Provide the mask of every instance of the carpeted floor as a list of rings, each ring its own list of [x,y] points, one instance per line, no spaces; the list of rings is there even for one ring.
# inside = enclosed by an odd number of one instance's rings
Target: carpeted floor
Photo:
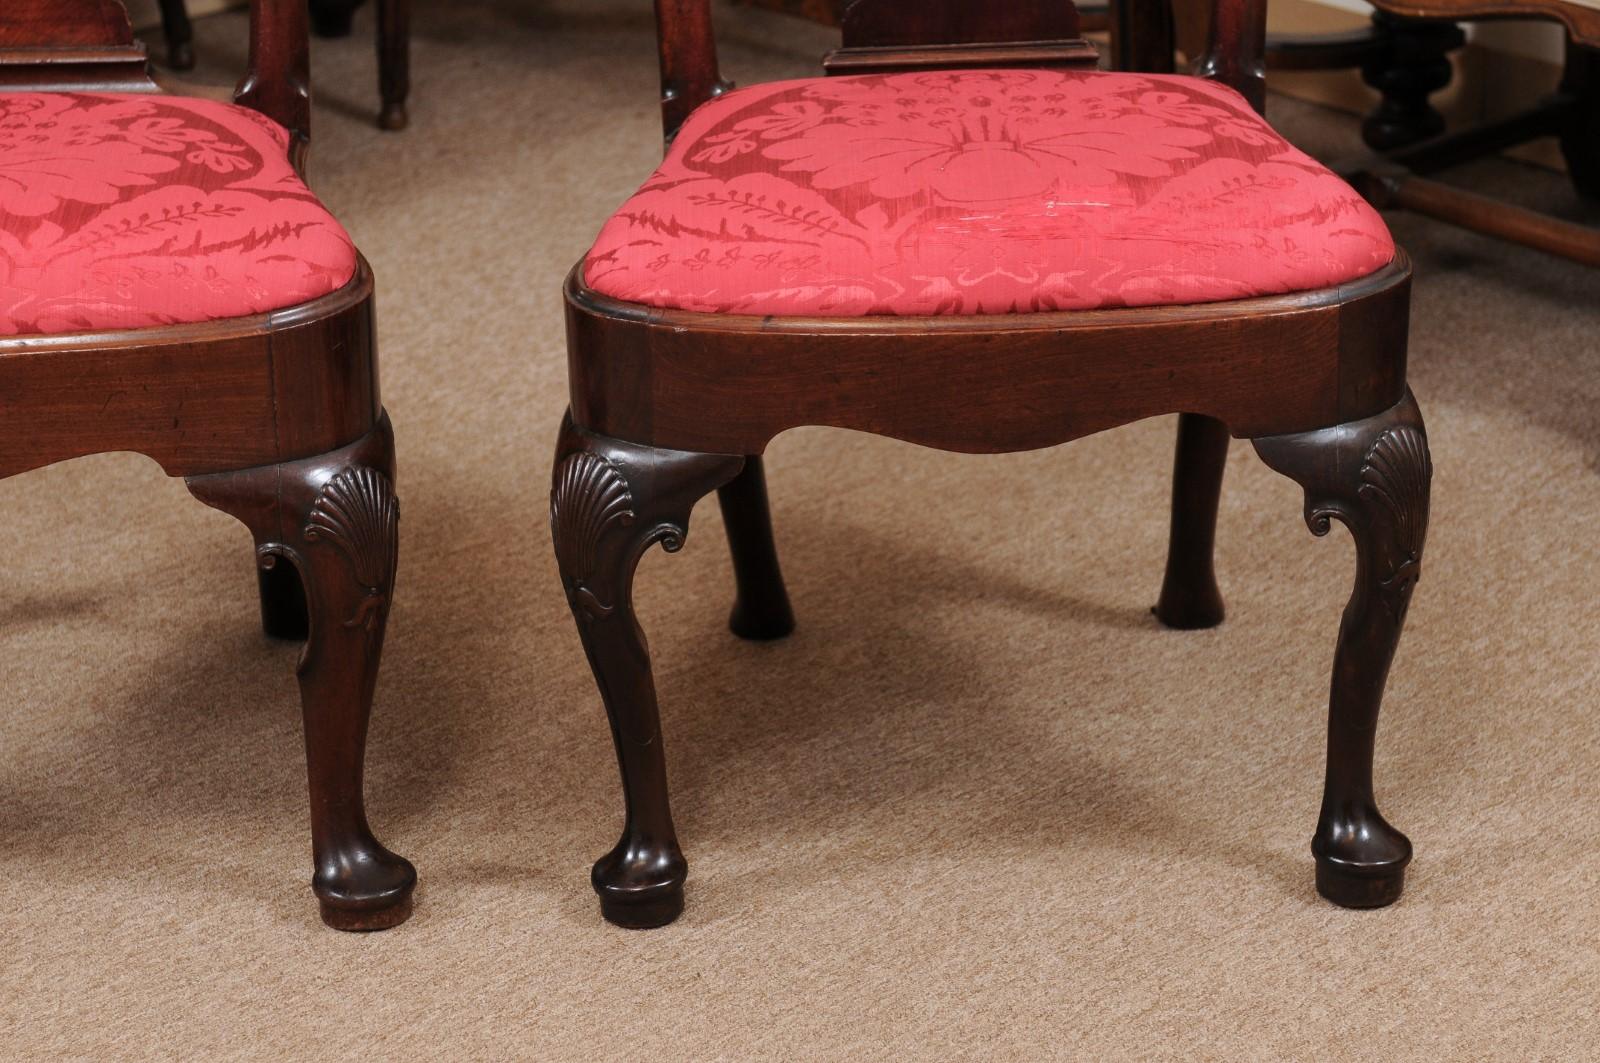
[[[678,821],[692,866],[688,912],[671,929],[631,934],[601,924],[587,866],[614,841],[621,807],[608,731],[557,582],[545,524],[548,460],[566,389],[559,283],[604,217],[647,174],[659,149],[649,5],[637,0],[471,0],[418,7],[412,129],[377,133],[369,4],[351,40],[318,43],[313,179],[378,272],[385,395],[399,435],[404,511],[401,579],[367,764],[372,821],[422,872],[415,918],[385,935],[340,935],[319,926],[312,896],[293,648],[260,637],[247,534],[135,455],[100,455],[1,483],[0,1055],[16,1059],[803,1059],[1579,1059],[1600,1045],[1600,545],[1600,275],[1409,217],[1391,223],[1418,263],[1411,367],[1437,463],[1428,563],[1390,684],[1378,764],[1381,801],[1418,848],[1405,900],[1384,912],[1347,913],[1315,897],[1307,843],[1317,811],[1328,662],[1354,565],[1347,535],[1309,535],[1296,488],[1235,445],[1220,522],[1218,565],[1230,619],[1214,632],[1169,633],[1148,616],[1163,564],[1172,420],[1143,422],[1044,453],[970,458],[824,429],[786,434],[768,452],[775,520],[801,628],[786,643],[749,646],[726,634],[730,568],[712,503],[681,554],[644,560],[637,597],[656,657]],[[745,82],[808,72],[829,34],[768,15],[732,13],[723,25],[731,73]],[[1496,162],[1457,175],[1592,219],[1557,175]],[[1272,116],[1295,140],[1328,157],[1355,148],[1354,121],[1275,99]],[[199,23],[202,75],[220,83],[243,66],[243,16]]]

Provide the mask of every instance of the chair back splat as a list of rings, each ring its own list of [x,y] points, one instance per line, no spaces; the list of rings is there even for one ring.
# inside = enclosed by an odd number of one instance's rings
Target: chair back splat
[[[1001,5],[973,0],[928,0],[911,6],[898,0],[852,0],[841,13],[842,47],[824,56],[823,65],[828,74],[856,74],[943,68],[1024,66],[1092,69],[1096,60],[1095,48],[1081,38],[1079,15],[1071,0],[1021,0]],[[669,142],[693,109],[733,86],[720,74],[709,0],[656,0],[664,133]],[[1194,63],[1194,73],[1234,87],[1260,112],[1264,102],[1265,0],[1215,0],[1208,48]],[[1159,73],[1173,70],[1173,20],[1170,0],[1112,0],[1113,52],[1117,69]]]

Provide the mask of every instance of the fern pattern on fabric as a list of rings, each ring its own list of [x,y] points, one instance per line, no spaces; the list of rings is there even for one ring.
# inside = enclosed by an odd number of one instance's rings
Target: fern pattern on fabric
[[[727,313],[841,316],[1006,313],[1209,302],[1330,287],[1373,272],[1392,260],[1395,247],[1380,217],[1344,181],[1285,141],[1231,89],[1193,77],[1029,70],[975,70],[794,80],[736,90],[703,104],[686,122],[662,165],[604,226],[585,263],[585,284],[604,295],[654,306]]]

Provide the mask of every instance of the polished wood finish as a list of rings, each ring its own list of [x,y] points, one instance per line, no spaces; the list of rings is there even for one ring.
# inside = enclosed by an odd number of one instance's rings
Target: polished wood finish
[[[377,124],[384,130],[402,130],[408,122],[406,103],[409,94],[410,0],[377,0],[377,49],[379,90],[381,106]],[[353,17],[363,0],[314,0],[309,4],[298,2],[287,5],[296,9],[293,18],[306,19],[319,36],[330,37],[346,36],[350,33]],[[192,29],[184,0],[160,0],[164,34],[168,47],[167,64],[178,71],[193,68]],[[284,122],[290,129],[299,128]]]
[[[1225,421],[1235,436],[1266,435],[1365,417],[1393,405],[1404,392],[1404,359],[1410,268],[1403,254],[1391,265],[1340,289],[1194,306],[987,316],[780,318],[664,310],[614,300],[583,287],[574,271],[566,284],[572,414],[579,424],[608,435],[684,450],[758,455],[778,432],[804,425],[826,425],[886,435],[946,450],[987,454],[1047,447],[1150,416],[1187,410]],[[1372,336],[1391,334],[1395,342],[1374,345]],[[889,375],[886,364],[907,367]]]
[[[1585,265],[1600,266],[1600,230],[1514,206],[1421,177],[1540,136],[1557,136],[1567,160],[1574,185],[1581,194],[1600,199],[1600,9],[1556,0],[1375,0],[1382,14],[1468,19],[1521,17],[1560,21],[1569,31],[1566,71],[1558,94],[1531,110],[1471,129],[1409,145],[1378,162],[1351,166],[1348,178],[1376,206],[1410,210],[1484,234],[1501,238]]]
[[[1350,525],[1358,544],[1357,589],[1340,641],[1331,711],[1327,810],[1314,847],[1321,892],[1341,905],[1369,906],[1397,896],[1404,865],[1370,802],[1371,745],[1358,732],[1373,723],[1398,629],[1396,588],[1414,579],[1427,503],[1423,428],[1404,381],[1410,268],[1402,254],[1388,268],[1334,289],[1206,305],[992,316],[809,318],[696,313],[621,302],[587,289],[575,269],[566,285],[570,410],[560,432],[552,481],[551,529],[563,583],[610,720],[622,775],[626,814],[622,838],[592,869],[604,917],[625,927],[661,926],[682,910],[686,865],[670,815],[657,701],[645,638],[631,607],[632,580],[642,554],[658,541],[670,552],[681,546],[695,500],[717,489],[733,551],[738,593],[730,627],[745,637],[779,637],[794,624],[777,561],[759,456],[777,433],[806,424],[850,428],[964,453],[1043,448],[1149,416],[1180,413],[1173,497],[1172,547],[1157,615],[1173,627],[1205,627],[1223,618],[1211,560],[1218,499],[1229,436],[1252,438],[1268,464],[1303,483],[1323,524],[1331,515]],[[1073,26],[1055,19],[1053,5],[984,5],[1006,32],[946,20],[955,7],[857,0],[844,11],[845,48],[883,47],[931,53],[1052,39]],[[664,122],[669,136],[693,108],[721,90],[707,0],[660,0]],[[1260,101],[1265,26],[1262,0],[1223,0],[1200,69]],[[1170,65],[1171,20],[1155,22],[1156,46],[1137,40],[1143,3],[1122,8],[1117,53],[1154,68]],[[1025,10],[1040,14],[1035,23],[1004,21]],[[1402,548],[1413,563],[1396,568]]]
[[[374,840],[362,810],[361,769],[368,718],[395,574],[397,507],[392,436],[379,399],[370,272],[364,260],[346,287],[309,303],[243,318],[157,328],[0,337],[0,478],[82,455],[129,450],[150,456],[204,502],[239,517],[256,537],[263,626],[270,635],[308,640],[299,666],[308,758],[316,891],[326,923],[342,930],[380,929],[403,921],[409,913],[415,870]],[[290,128],[292,157],[302,162],[309,134],[306,12],[300,0],[253,0],[249,67],[235,98]],[[0,70],[21,75],[0,88],[29,83],[25,60],[49,49],[47,31],[65,25],[76,48],[137,48],[124,18],[91,25],[56,16],[84,6],[76,0],[7,0],[25,16],[8,27]],[[18,25],[37,28],[41,35],[18,41]]]
[[[84,91],[157,92],[157,85],[149,78],[144,47],[135,40],[126,10],[115,0],[9,0],[0,23],[0,91]]]
[[[1164,626],[1181,630],[1205,629],[1219,625],[1226,615],[1213,565],[1216,520],[1229,443],[1228,427],[1223,421],[1197,414],[1179,414],[1172,497],[1170,537],[1166,571],[1158,601],[1151,611]]]
[[[316,457],[247,470],[188,477],[188,488],[200,501],[234,516],[251,530],[263,579],[263,620],[269,634],[307,639],[297,667],[302,696],[311,808],[314,873],[312,883],[326,924],[341,930],[380,930],[400,924],[409,916],[417,873],[409,862],[386,849],[373,836],[365,816],[362,775],[369,716],[392,596],[398,557],[398,503],[395,496],[393,440],[386,416],[366,436],[347,446]],[[305,620],[294,614],[303,602]]]
[[[729,629],[736,635],[747,640],[764,641],[782,638],[793,632],[795,622],[778,561],[766,487],[763,458],[749,455],[737,477],[718,488],[718,498],[731,551],[737,593],[729,619]]]
[[[1305,518],[1314,535],[1327,535],[1333,519],[1345,524],[1354,539],[1357,557],[1356,584],[1341,623],[1332,680],[1325,789],[1313,845],[1318,892],[1341,906],[1356,908],[1382,907],[1399,899],[1412,850],[1409,840],[1385,820],[1375,804],[1372,775],[1375,735],[1383,690],[1414,587],[1419,577],[1429,512],[1431,461],[1420,413],[1409,393],[1399,405],[1370,418],[1321,430],[1253,440],[1256,451],[1269,466],[1300,483],[1305,492]]]
[[[593,866],[591,878],[606,918],[621,927],[644,928],[667,924],[682,911],[687,865],[677,840],[669,805],[658,707],[645,639],[632,608],[632,581],[639,559],[655,542],[671,553],[680,549],[687,535],[690,511],[697,499],[734,479],[745,463],[743,456],[688,453],[609,439],[576,427],[569,419],[563,423],[557,447],[550,508],[551,531],[564,588],[609,715],[624,787],[626,818],[620,842]]]
[[[372,314],[372,277],[364,262],[348,286],[316,301],[268,314],[208,323],[113,332],[0,337],[0,477],[79,456],[115,450],[135,450],[156,460],[169,475],[182,476],[269,464],[329,451],[370,430],[379,409]]]
[[[1600,267],[1600,229],[1583,226],[1504,203],[1489,197],[1426,178],[1416,177],[1399,168],[1358,173],[1353,184],[1377,207],[1406,209],[1486,235],[1510,241],[1585,265]]]
[[[1574,43],[1592,48],[1600,48],[1600,7],[1569,2],[1565,0],[1371,0],[1374,6],[1393,15],[1415,18],[1466,21],[1509,19],[1558,21],[1563,25]]]
[[[166,64],[174,70],[187,71],[195,66],[195,55],[193,49],[193,28],[187,12],[185,0],[159,0],[163,32],[167,47]]]

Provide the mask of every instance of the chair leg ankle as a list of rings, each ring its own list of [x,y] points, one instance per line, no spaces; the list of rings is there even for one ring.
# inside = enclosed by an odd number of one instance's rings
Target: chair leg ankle
[[[1297,481],[1306,492],[1306,519],[1314,534],[1326,535],[1334,518],[1350,530],[1358,553],[1355,586],[1341,623],[1334,664],[1329,713],[1327,767],[1322,807],[1312,844],[1318,892],[1338,905],[1354,908],[1380,907],[1398,900],[1412,852],[1410,841],[1383,818],[1375,803],[1372,774],[1375,735],[1384,687],[1414,586],[1419,577],[1428,518],[1431,465],[1421,414],[1409,393],[1400,404],[1377,416],[1318,431],[1253,440],[1257,451],[1269,466]]]
[[[689,514],[696,500],[737,475],[746,460],[741,456],[687,453],[639,446],[584,431],[567,419],[561,429],[553,475],[550,517],[553,541],[565,591],[610,720],[624,790],[625,823],[620,842],[594,864],[591,880],[606,920],[627,928],[651,928],[671,922],[682,911],[687,865],[678,843],[670,811],[658,708],[647,644],[632,607],[632,579],[641,556],[655,542],[674,553],[687,536]]]
[[[364,439],[328,454],[276,466],[189,478],[189,489],[204,503],[240,518],[255,534],[259,564],[269,575],[263,581],[263,609],[270,631],[275,621],[270,613],[286,603],[288,586],[302,590],[308,638],[299,663],[309,781],[314,869],[312,883],[325,923],[340,930],[375,930],[395,926],[409,917],[416,874],[411,864],[382,846],[371,833],[364,810],[363,767],[369,718],[396,572],[399,507],[394,495],[392,438],[386,418]],[[287,568],[296,574],[293,584],[278,570]]]

